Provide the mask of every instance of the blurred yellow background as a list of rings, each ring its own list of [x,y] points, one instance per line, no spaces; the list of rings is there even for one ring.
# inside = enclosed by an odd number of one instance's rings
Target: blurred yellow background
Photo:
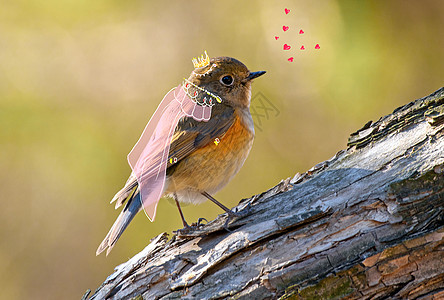
[[[216,198],[231,208],[241,199],[262,192],[284,179],[327,159],[346,146],[348,135],[371,119],[375,120],[407,102],[429,94],[443,85],[444,55],[444,1],[250,1],[140,1],[3,0],[0,11],[0,184],[2,203],[0,214],[0,264],[0,299],[79,299],[87,288],[96,289],[119,263],[124,262],[142,249],[157,234],[182,227],[176,207],[168,201],[161,201],[156,221],[152,224],[142,213],[135,219],[109,256],[95,256],[96,249],[118,214],[108,202],[125,182],[130,172],[126,157],[163,96],[192,72],[191,58],[207,50],[210,56],[232,56],[242,61],[253,71],[266,70],[267,74],[254,82],[253,95],[260,92],[279,109],[280,115],[261,119],[263,130],[257,130],[255,144],[243,169]],[[199,216],[211,220],[222,211],[211,202],[198,206],[185,206],[184,212],[188,222],[195,222]],[[288,52],[281,49],[285,42],[293,47]],[[291,26],[287,33],[282,31],[282,25]],[[286,61],[292,55],[295,62]],[[316,43],[322,48],[313,50]],[[287,16],[284,7],[291,10]],[[304,44],[307,50],[298,50]]]

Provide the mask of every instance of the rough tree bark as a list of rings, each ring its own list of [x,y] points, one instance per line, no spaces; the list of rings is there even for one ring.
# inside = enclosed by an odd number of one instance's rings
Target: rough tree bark
[[[444,87],[429,96],[412,102],[375,122],[370,122],[350,136],[347,149],[339,152],[330,159],[317,165],[305,173],[286,180],[264,193],[240,201],[238,210],[251,206],[248,214],[229,223],[230,232],[224,229],[226,214],[220,215],[214,220],[189,233],[174,235],[169,239],[166,233],[156,236],[144,250],[117,268],[94,293],[90,299],[226,299],[314,299],[379,299],[383,298],[422,299],[444,299]]]

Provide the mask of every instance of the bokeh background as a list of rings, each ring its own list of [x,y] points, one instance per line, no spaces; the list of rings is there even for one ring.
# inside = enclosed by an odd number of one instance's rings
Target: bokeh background
[[[241,199],[264,191],[280,181],[329,158],[345,147],[349,134],[370,120],[375,120],[407,102],[429,94],[443,85],[444,55],[444,1],[408,1],[404,0],[378,1],[203,1],[3,0],[0,11],[0,185],[2,204],[0,211],[0,299],[79,299],[87,288],[96,289],[116,266],[136,254],[157,234],[181,228],[181,222],[175,206],[168,201],[161,201],[156,221],[152,224],[142,213],[135,219],[109,257],[95,255],[95,250],[118,214],[108,202],[122,186],[130,172],[126,157],[163,96],[192,72],[191,58],[207,50],[210,56],[232,56],[242,61],[252,70],[266,70],[267,74],[254,82],[253,95],[260,92],[281,112],[254,120],[261,123],[261,130],[257,130],[255,144],[243,169],[225,189],[215,196],[231,208]],[[195,222],[198,217],[213,218],[222,211],[210,202],[199,206],[185,206],[184,212],[189,222]],[[285,42],[293,48],[288,51],[281,49]],[[260,105],[253,101],[258,113],[262,113]],[[283,33],[282,25],[291,27]],[[292,63],[286,60],[291,56],[295,57]],[[291,10],[287,16],[284,7]],[[298,50],[304,44],[307,50]]]

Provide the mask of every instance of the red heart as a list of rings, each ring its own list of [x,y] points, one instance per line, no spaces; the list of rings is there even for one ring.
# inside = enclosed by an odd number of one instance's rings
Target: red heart
[[[288,58],[289,63],[290,62],[293,62],[293,59],[295,58],[292,57]]]
[[[305,50],[305,47],[302,45],[300,49],[301,50]]]
[[[289,9],[285,8],[285,13],[287,14],[291,11]]]
[[[299,34],[304,34],[304,31],[301,29],[299,32]]]
[[[288,30],[290,28],[287,26],[283,26],[283,30],[284,32]]]
[[[316,44],[315,49],[320,49],[320,48],[319,44]]]
[[[291,47],[289,45],[285,44],[284,43],[283,49],[285,50],[289,50]]]
[[[279,38],[279,36],[275,36],[275,39],[278,40]]]

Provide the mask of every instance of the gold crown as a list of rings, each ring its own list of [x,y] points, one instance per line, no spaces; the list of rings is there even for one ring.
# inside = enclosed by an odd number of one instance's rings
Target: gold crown
[[[204,54],[197,58],[193,58],[192,61],[195,68],[199,68],[207,66],[210,64],[210,59],[206,51],[205,49]],[[205,54],[205,58],[204,56]]]

